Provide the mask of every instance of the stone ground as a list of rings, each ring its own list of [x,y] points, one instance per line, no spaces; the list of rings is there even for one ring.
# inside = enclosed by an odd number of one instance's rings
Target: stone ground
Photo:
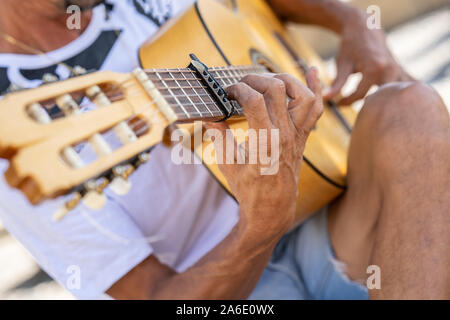
[[[420,17],[389,32],[389,42],[395,54],[411,74],[435,87],[444,98],[448,107],[450,107],[450,6]],[[0,222],[0,299],[73,299],[73,297],[41,271],[32,258],[23,247],[4,230]],[[331,70],[333,63],[329,63]]]

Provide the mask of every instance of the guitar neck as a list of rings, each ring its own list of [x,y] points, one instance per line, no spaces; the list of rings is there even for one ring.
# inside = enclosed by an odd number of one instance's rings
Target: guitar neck
[[[205,82],[196,71],[187,68],[185,69],[156,69],[146,70],[146,73],[177,116],[179,122],[191,122],[199,120],[212,121],[224,118],[224,113],[213,93]],[[249,74],[259,74],[267,72],[266,67],[253,65],[253,66],[220,67],[207,69],[209,72],[223,88],[238,82],[245,76]],[[242,108],[235,102],[235,108],[232,117],[242,117],[243,113]]]

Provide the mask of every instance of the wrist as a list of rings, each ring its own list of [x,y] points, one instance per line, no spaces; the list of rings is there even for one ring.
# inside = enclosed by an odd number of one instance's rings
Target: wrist
[[[367,28],[367,20],[368,16],[365,12],[358,8],[352,7],[349,6],[346,11],[341,17],[341,21],[340,25],[339,34],[343,37],[348,35],[352,35],[356,32],[360,32],[366,28]]]
[[[265,242],[278,241],[293,225],[295,209],[295,205],[284,206],[280,205],[275,206],[263,205],[259,204],[258,206],[249,206],[241,205],[241,215],[240,222],[243,234],[254,242]]]

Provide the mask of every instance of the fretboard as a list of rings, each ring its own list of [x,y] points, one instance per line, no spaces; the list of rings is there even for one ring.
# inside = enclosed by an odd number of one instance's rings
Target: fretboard
[[[180,121],[187,121],[217,119],[223,118],[224,114],[222,110],[210,92],[208,88],[194,70],[188,69],[151,69],[146,72],[157,88],[172,108]],[[266,68],[262,66],[237,66],[235,67],[224,67],[210,68],[209,71],[222,86],[225,87],[238,82],[245,76],[249,74],[258,74],[267,72]],[[235,116],[243,116],[242,109],[236,104]]]

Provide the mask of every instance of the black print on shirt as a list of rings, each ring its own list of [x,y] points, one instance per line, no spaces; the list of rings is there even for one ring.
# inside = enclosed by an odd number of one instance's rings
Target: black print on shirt
[[[99,70],[102,66],[119,37],[121,30],[117,32],[113,30],[105,30],[107,31],[102,31],[98,38],[86,49],[78,54],[62,62],[72,67],[76,66],[80,66],[88,70]],[[56,71],[58,65],[54,64],[44,68],[36,69],[21,69],[19,70],[22,76],[29,80],[41,80],[46,73],[51,73],[59,77]],[[8,79],[7,74],[7,68],[0,68],[0,95],[4,94],[9,87],[11,83],[14,83],[14,79]]]
[[[164,24],[168,20],[169,20],[172,15],[172,5],[170,1],[164,0],[133,0],[134,5],[137,11],[148,18],[159,27]]]

